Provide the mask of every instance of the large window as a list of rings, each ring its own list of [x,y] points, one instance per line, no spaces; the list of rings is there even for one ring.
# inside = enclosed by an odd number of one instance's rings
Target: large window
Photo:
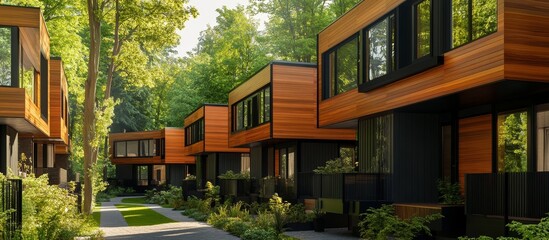
[[[396,65],[395,58],[395,40],[396,24],[394,15],[391,14],[372,26],[366,30],[366,59],[367,63],[366,74],[366,81],[371,81],[393,71]]]
[[[286,179],[293,179],[295,176],[295,163],[296,159],[295,148],[293,147],[289,147],[287,148],[283,148],[279,149],[279,165],[280,177]]]
[[[119,158],[134,157],[147,157],[160,156],[162,146],[160,144],[160,139],[146,139],[144,140],[118,141],[114,142],[114,147],[115,157]]]
[[[497,31],[497,0],[451,0],[451,21],[452,25],[451,44],[451,48],[454,48],[483,37]]]
[[[0,86],[12,86],[12,61],[11,63],[12,55],[12,43],[11,45],[12,32],[11,28],[7,27],[0,27]]]
[[[271,109],[270,88],[271,87],[267,86],[235,104],[232,107],[232,131],[239,131],[245,129],[252,128],[262,124],[270,121],[271,115],[270,113]]]
[[[498,131],[498,151],[497,155],[498,165],[498,172],[524,172],[528,171],[528,156],[527,152],[528,138],[528,115],[526,111],[518,111],[520,112],[515,112],[499,114],[497,119]]]
[[[186,140],[185,143],[187,146],[198,142],[204,140],[204,130],[205,132],[204,123],[204,118],[201,118],[193,123],[185,129],[185,136]]]
[[[537,144],[537,171],[541,172],[544,171],[549,171],[549,104],[545,104],[543,105],[537,106],[536,110],[537,110],[536,126]]]
[[[354,88],[356,88],[358,79],[359,49],[360,35],[355,35],[339,46],[324,55],[324,65],[327,79],[325,86],[325,98],[337,95],[348,91]]]

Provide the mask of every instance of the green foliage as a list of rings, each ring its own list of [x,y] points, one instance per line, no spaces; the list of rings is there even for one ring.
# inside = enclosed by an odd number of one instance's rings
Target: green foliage
[[[310,222],[315,218],[315,214],[313,213],[307,213],[303,204],[299,203],[300,204],[295,204],[290,206],[287,213],[287,221],[290,223],[303,223]]]
[[[526,112],[518,112],[516,113],[506,114],[498,116],[498,171],[503,172],[523,172],[527,171],[527,146],[528,126],[527,128],[528,118]]]
[[[241,236],[250,228],[251,224],[250,222],[242,220],[243,219],[237,218],[231,218],[227,219],[229,220],[228,224],[223,228],[225,230],[233,235],[240,237]]]
[[[253,227],[245,231],[241,237],[241,239],[246,240],[278,240],[278,235],[274,229],[270,228],[265,228]]]
[[[229,170],[223,174],[219,175],[218,178],[223,179],[250,179],[250,175],[249,171],[239,172],[241,173],[235,173],[231,170]]]
[[[537,224],[525,224],[515,221],[514,221],[507,225],[511,231],[518,233],[521,237],[521,239],[531,240],[540,239],[549,239],[549,217],[541,218],[541,221]]]
[[[150,203],[161,205],[167,205],[174,209],[178,209],[183,206],[184,202],[182,195],[182,191],[181,187],[173,186],[168,186],[166,190],[161,190],[153,189],[145,191],[145,200]]]
[[[350,173],[355,171],[355,163],[354,159],[350,158],[337,158],[330,160],[326,161],[326,162],[325,166],[320,166],[313,170],[315,173],[320,174],[329,174],[346,173]]]
[[[407,239],[411,240],[420,233],[424,233],[431,236],[430,230],[426,225],[429,223],[443,217],[439,214],[435,214],[424,217],[416,217],[406,220],[399,219],[394,212],[394,207],[391,205],[384,205],[380,208],[369,208],[366,213],[360,215],[365,218],[359,222],[360,234],[361,238],[369,239],[384,240],[391,236],[397,239]]]
[[[185,178],[184,180],[196,180],[196,176],[191,174],[188,174]]]
[[[281,233],[284,231],[284,227],[288,222],[288,218],[287,214],[288,214],[290,206],[290,203],[286,202],[283,202],[282,198],[279,197],[277,193],[275,193],[269,200],[269,204],[270,210],[274,217],[274,228],[277,233]]]
[[[452,183],[449,181],[438,180],[437,187],[439,192],[440,198],[440,202],[443,204],[463,204],[463,200],[461,196],[459,183]]]
[[[215,206],[218,206],[220,202],[220,187],[218,186],[213,185],[212,183],[208,181],[206,184],[206,190],[205,195],[206,199],[215,204]]]
[[[99,237],[100,233],[96,227],[91,217],[84,216],[78,212],[77,205],[77,198],[66,189],[59,188],[58,186],[49,185],[47,175],[43,175],[37,178],[32,174],[23,179],[23,222],[22,235],[23,239],[72,239],[77,236],[86,236]],[[0,180],[4,177],[0,174]]]

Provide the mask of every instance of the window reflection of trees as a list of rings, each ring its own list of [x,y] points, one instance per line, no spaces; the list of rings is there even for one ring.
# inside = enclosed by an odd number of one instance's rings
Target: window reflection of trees
[[[416,5],[415,12],[416,10],[416,58],[420,58],[430,54],[431,38],[431,0],[424,0]]]
[[[0,27],[0,86],[11,86],[11,28]]]
[[[452,0],[452,41],[451,48],[457,47],[490,34],[497,31],[497,0]]]
[[[337,61],[336,59],[337,67],[337,84],[338,94],[348,91],[356,87],[356,83],[358,78],[358,37],[357,37],[339,48],[337,51]]]
[[[515,113],[503,114],[498,115],[498,171],[503,172],[526,172],[528,169],[527,159],[528,159],[527,149],[528,129],[528,116],[527,112],[513,112]]]

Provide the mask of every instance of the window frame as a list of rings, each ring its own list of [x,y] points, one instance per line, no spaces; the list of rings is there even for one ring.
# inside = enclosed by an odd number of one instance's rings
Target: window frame
[[[205,138],[205,118],[203,117],[188,125],[190,126],[185,127],[185,146],[189,146],[195,144],[204,140]]]
[[[355,40],[357,41],[357,60],[356,64],[357,64],[356,78],[355,83],[357,87],[360,83],[361,75],[362,49],[363,37],[361,31],[360,32],[355,33],[349,37],[328,50],[322,54],[322,90],[322,98],[327,99],[345,93],[355,88],[352,88],[346,91],[339,93],[339,89],[337,77],[338,70],[337,63],[338,57],[337,51],[347,44]],[[334,54],[333,61],[331,61],[331,55]],[[333,95],[331,94],[333,89]]]
[[[235,133],[258,127],[265,124],[270,123],[272,114],[272,85],[269,83],[231,105],[231,133]],[[239,106],[242,106],[242,116],[239,115]],[[263,110],[263,114],[259,114],[259,110]],[[263,96],[263,101],[259,100]],[[241,128],[237,128],[240,124]]]
[[[160,139],[139,139],[135,140],[128,140],[114,141],[113,144],[114,149],[113,154],[113,158],[150,158],[158,156],[160,156],[161,152],[159,152],[159,144]],[[135,156],[128,156],[128,149],[127,144],[129,142],[137,142],[137,155]],[[119,145],[117,144],[121,144],[123,143],[124,145],[124,156],[118,156],[118,151]],[[142,150],[141,142],[146,142],[147,144],[146,151],[148,151],[148,154],[141,154]],[[151,151],[151,142],[155,142],[154,147],[155,145],[154,155]]]

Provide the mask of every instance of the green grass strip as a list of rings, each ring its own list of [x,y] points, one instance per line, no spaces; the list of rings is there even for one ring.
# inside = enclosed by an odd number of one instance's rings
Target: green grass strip
[[[128,225],[129,226],[147,226],[161,224],[176,222],[169,218],[168,218],[161,214],[147,207],[141,205],[129,204],[114,204],[120,211]]]
[[[92,218],[96,224],[97,227],[101,226],[100,225],[100,219],[101,215],[99,207],[101,206],[101,203],[96,203],[96,204],[93,210],[92,214]]]
[[[120,201],[123,203],[127,203],[140,204],[145,204],[148,202],[145,202],[145,198],[144,197],[140,197],[138,198],[124,198]]]

